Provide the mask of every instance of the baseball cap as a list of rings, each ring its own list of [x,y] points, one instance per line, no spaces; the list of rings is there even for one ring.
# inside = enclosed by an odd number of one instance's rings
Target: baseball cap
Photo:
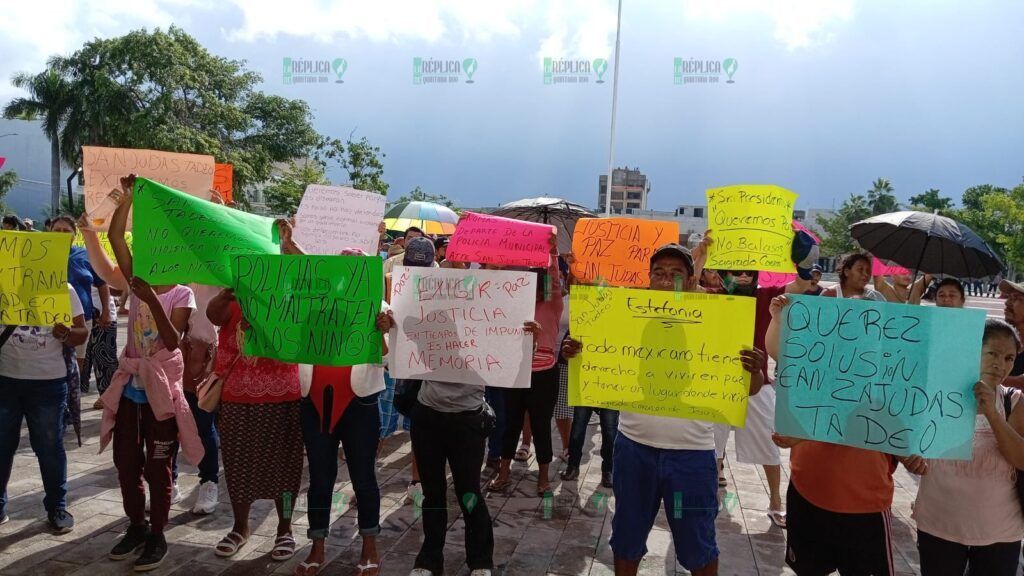
[[[424,237],[418,237],[407,240],[403,260],[403,264],[407,266],[430,266],[433,262],[435,258],[435,249],[432,241]]]
[[[791,250],[792,260],[796,266],[798,276],[804,280],[812,280],[811,272],[816,261],[819,257],[820,251],[816,242],[812,236],[803,230],[796,231]]]
[[[685,262],[691,274],[694,270],[692,256],[689,250],[681,245],[676,243],[669,243],[658,248],[651,256],[650,261],[651,266],[658,259],[664,256],[672,256],[680,258]]]

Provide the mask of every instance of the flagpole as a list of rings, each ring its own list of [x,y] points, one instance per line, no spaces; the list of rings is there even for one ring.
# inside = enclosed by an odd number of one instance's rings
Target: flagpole
[[[615,49],[613,62],[614,66],[614,71],[610,133],[608,157],[608,166],[606,186],[606,197],[605,216],[609,218],[611,214],[612,192],[612,185],[614,166],[615,136],[616,127],[617,99],[619,76],[620,39],[621,25],[622,0],[618,0],[618,5],[616,35]]]

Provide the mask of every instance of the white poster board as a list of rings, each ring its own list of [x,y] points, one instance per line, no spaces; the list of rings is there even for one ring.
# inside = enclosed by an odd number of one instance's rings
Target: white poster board
[[[391,305],[397,327],[390,337],[389,373],[396,378],[419,379],[510,388],[528,388],[530,384],[533,347],[533,337],[523,329],[524,322],[534,319],[536,299],[537,274],[524,271],[467,270],[396,266],[393,273]]]
[[[386,200],[384,195],[341,186],[308,185],[297,210],[294,240],[310,254],[336,255],[346,248],[360,248],[368,255],[377,255],[380,235],[378,227],[383,218]]]

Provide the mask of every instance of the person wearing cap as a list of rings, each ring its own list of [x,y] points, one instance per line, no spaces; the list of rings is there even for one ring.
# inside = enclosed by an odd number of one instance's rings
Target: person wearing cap
[[[714,423],[697,420],[656,416],[620,411],[619,429],[614,448],[614,492],[616,507],[612,520],[611,546],[614,556],[615,575],[620,576],[635,576],[647,551],[646,543],[660,506],[664,503],[678,562],[695,576],[717,575],[719,550],[716,543],[715,524],[718,508]],[[692,293],[698,287],[693,258],[687,249],[677,244],[669,244],[658,248],[650,258],[649,290]],[[766,355],[756,349],[738,351],[745,369],[751,373],[749,396],[756,396],[764,382],[763,373]],[[570,336],[563,341],[562,352],[567,359],[577,356],[582,349],[582,344]],[[685,495],[687,506],[681,510],[671,508],[679,494]]]
[[[821,294],[825,289],[820,285],[820,281],[822,276],[822,269],[820,265],[816,264],[811,268],[811,287],[803,293],[803,294],[816,296]]]
[[[1016,328],[1019,333],[1024,333],[1024,284],[1012,282],[1004,278],[999,285],[1001,297],[1005,299],[1004,312],[1005,321]],[[1003,382],[1004,386],[1020,389],[1024,389],[1024,351],[1018,351],[1010,376]]]
[[[762,372],[765,384],[760,393],[748,399],[747,418],[744,428],[735,428],[736,457],[739,462],[763,466],[769,489],[768,517],[775,526],[785,529],[786,521],[781,490],[781,453],[772,440],[775,417],[775,391],[766,363]],[[720,270],[723,289],[708,291],[755,298],[754,348],[765,351],[765,337],[771,318],[769,309],[773,298],[783,293],[800,294],[808,293],[814,286],[813,265],[820,252],[815,239],[805,231],[795,230],[790,253],[798,273],[793,281],[782,286],[758,287],[758,271]],[[716,449],[721,470],[729,434],[734,428],[726,424],[716,424]],[[704,255],[713,242],[713,230],[707,230],[696,250],[698,265],[705,260]],[[727,483],[720,471],[719,485],[724,487]]]
[[[404,246],[407,250],[410,241],[415,238],[421,238],[425,236],[421,229],[417,227],[409,227],[405,232],[404,236],[395,243],[400,247]],[[402,257],[397,256],[391,256],[383,263],[383,271],[386,275],[391,273],[395,265],[402,263]],[[436,261],[431,265],[434,267],[439,267]],[[432,244],[432,253],[434,252]]]

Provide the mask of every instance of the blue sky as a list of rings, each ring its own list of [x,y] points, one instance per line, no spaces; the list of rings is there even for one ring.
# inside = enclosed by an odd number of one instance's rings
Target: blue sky
[[[876,176],[890,178],[901,201],[932,186],[958,200],[964,188],[981,182],[1012,186],[1024,178],[1024,109],[1021,105],[1024,3],[992,0],[891,2],[847,0],[704,0],[675,2],[624,0],[616,164],[640,167],[652,180],[651,208],[702,202],[705,188],[732,183],[773,183],[799,192],[798,208],[829,207],[851,194],[865,191]],[[244,60],[264,77],[263,90],[310,102],[318,130],[336,137],[365,136],[385,151],[385,176],[395,197],[418,185],[430,192],[446,194],[465,206],[489,206],[528,196],[552,195],[595,206],[598,176],[607,169],[612,68],[604,74],[604,84],[543,85],[542,58],[613,58],[616,4],[602,0],[521,1],[498,7],[471,1],[390,0],[371,2],[300,0],[277,2],[177,0],[40,0],[6,6],[0,29],[0,102],[18,94],[7,81],[14,71],[41,69],[47,55],[75,50],[86,38],[115,36],[135,28],[178,24],[218,55]],[[282,57],[348,60],[343,84],[284,85],[281,72]],[[412,57],[478,60],[473,84],[412,85]],[[673,58],[738,62],[733,84],[673,84]]]

